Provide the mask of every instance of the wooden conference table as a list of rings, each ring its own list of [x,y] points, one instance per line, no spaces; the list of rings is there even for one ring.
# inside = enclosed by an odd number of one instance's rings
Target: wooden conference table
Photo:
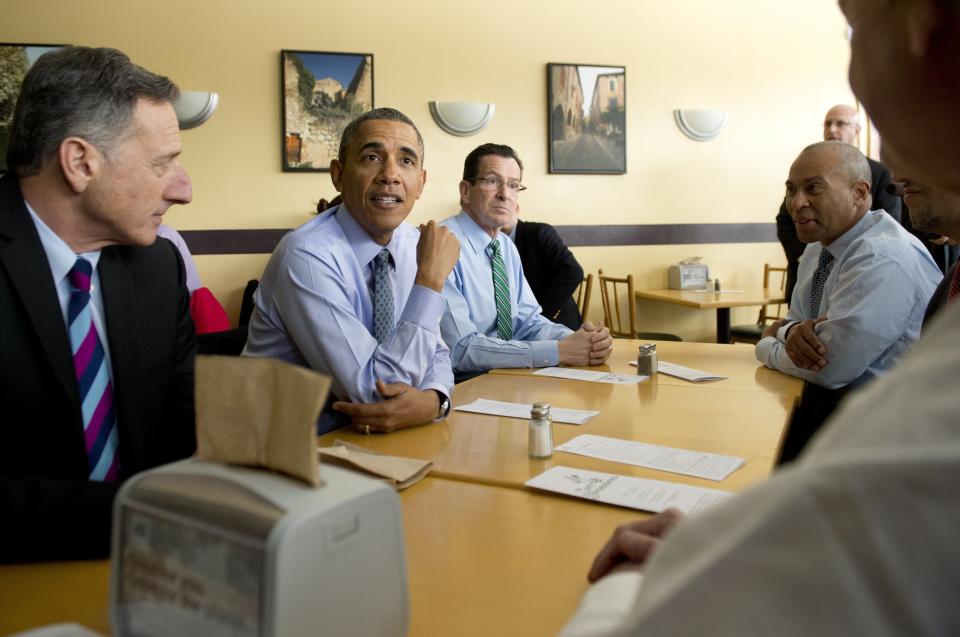
[[[526,369],[490,373],[457,386],[453,405],[461,405],[481,397],[512,402],[546,401],[559,406],[602,411],[584,426],[555,424],[556,444],[585,432],[744,457],[747,464],[720,483],[560,453],[547,460],[528,459],[526,421],[454,411],[445,422],[383,435],[364,436],[345,429],[319,438],[322,446],[340,438],[381,452],[430,459],[435,465],[430,477],[402,492],[410,597],[410,636],[515,634],[554,635],[569,617],[587,586],[585,575],[594,556],[618,524],[644,516],[639,512],[533,491],[522,486],[524,481],[557,464],[736,491],[764,479],[770,473],[787,423],[799,393],[800,383],[752,362],[752,347],[663,342],[657,344],[661,359],[729,376],[728,380],[698,385],[660,375],[638,385],[609,385],[533,376]],[[0,634],[61,621],[75,621],[109,634],[108,601],[109,561],[0,566]],[[639,341],[617,341],[608,369],[620,373],[634,373],[626,362],[635,354]]]
[[[640,299],[651,300],[700,309],[716,309],[716,323],[717,343],[730,343],[730,308],[737,307],[785,303],[787,301],[779,288],[756,288],[732,292],[707,292],[696,290],[653,289],[635,291],[635,301]]]

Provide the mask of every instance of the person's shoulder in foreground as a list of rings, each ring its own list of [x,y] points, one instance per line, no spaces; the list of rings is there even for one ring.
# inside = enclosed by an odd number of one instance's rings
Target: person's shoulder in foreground
[[[195,339],[182,261],[171,243],[156,240],[157,229],[168,206],[191,201],[191,182],[179,162],[180,140],[172,101],[178,94],[175,84],[135,65],[119,50],[67,47],[40,57],[25,77],[12,122],[7,160],[11,173],[0,180],[0,342],[0,400],[4,405],[5,454],[0,472],[0,506],[6,517],[0,528],[0,561],[18,561],[104,557],[109,551],[112,503],[120,482],[136,472],[189,455],[194,450],[193,371]]]
[[[437,327],[445,306],[440,290],[460,251],[453,234],[433,222],[422,225],[419,231],[404,223],[425,184],[422,138],[411,120],[398,111],[382,107],[359,116],[344,129],[338,156],[331,161],[331,177],[344,202],[285,236],[271,257],[254,298],[255,308],[250,324],[245,355],[278,357],[331,375],[333,397],[337,400],[321,417],[320,433],[351,422],[363,431],[384,431],[429,422],[446,414],[453,381],[448,352]]]

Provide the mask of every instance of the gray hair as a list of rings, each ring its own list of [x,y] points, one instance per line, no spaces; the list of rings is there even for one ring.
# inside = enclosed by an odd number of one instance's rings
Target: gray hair
[[[158,102],[172,102],[179,97],[179,90],[171,80],[148,71],[135,64],[121,51],[107,48],[65,47],[40,56],[26,74],[11,125],[7,159],[8,168],[21,177],[37,174],[47,160],[54,156],[64,139],[75,136],[90,142],[106,155],[128,131],[138,99],[142,98]]]
[[[424,142],[419,130],[410,118],[400,111],[393,108],[385,107],[371,110],[357,117],[346,126],[342,134],[338,154],[338,159],[341,164],[345,163],[346,151],[356,134],[358,128],[363,122],[376,120],[397,121],[407,124],[415,131],[420,148],[420,159],[422,167],[424,159]]]
[[[861,151],[852,145],[836,140],[816,142],[804,148],[801,154],[813,151],[828,150],[834,153],[838,160],[834,169],[847,178],[849,184],[860,182],[872,183],[872,176],[869,163]]]

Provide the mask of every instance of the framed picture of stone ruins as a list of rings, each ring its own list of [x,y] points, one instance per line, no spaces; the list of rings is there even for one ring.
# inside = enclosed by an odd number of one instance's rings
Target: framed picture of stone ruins
[[[549,63],[547,67],[548,107],[549,173],[597,173],[622,174],[626,172],[625,125],[625,67]]]
[[[342,132],[348,123],[357,116],[374,107],[373,54],[282,50],[281,55],[282,105],[282,170],[294,172],[329,172],[330,161],[336,157]]]

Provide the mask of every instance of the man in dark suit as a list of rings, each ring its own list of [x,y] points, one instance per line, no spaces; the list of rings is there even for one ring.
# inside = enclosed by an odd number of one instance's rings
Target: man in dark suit
[[[798,262],[807,245],[798,239],[795,226],[788,212],[784,200],[776,217],[778,238],[782,244],[787,260],[787,275],[785,295],[789,304],[797,280]],[[835,105],[825,115],[823,127],[823,141],[837,140],[855,146],[860,131],[859,116],[855,108],[848,105]],[[887,188],[893,183],[889,170],[880,162],[867,158],[870,168],[872,180],[871,187],[872,203],[870,210],[883,209],[898,221],[901,221],[901,199]]]
[[[502,231],[514,241],[520,256],[525,276],[537,300],[542,308],[542,315],[554,322],[562,324],[573,330],[578,330],[582,324],[581,316],[573,296],[577,288],[583,281],[584,273],[582,268],[553,227],[547,223],[521,221],[517,218],[518,209],[513,217],[513,224],[503,227]]]
[[[195,343],[183,265],[175,247],[167,240],[156,241],[156,231],[168,206],[191,201],[191,183],[179,161],[181,147],[177,120],[171,102],[179,93],[169,80],[136,66],[119,50],[67,47],[40,57],[26,76],[12,122],[7,159],[11,172],[0,179],[0,396],[3,459],[0,465],[0,562],[103,557],[109,553],[112,502],[122,480],[139,471],[190,455],[195,448],[192,372]]]

